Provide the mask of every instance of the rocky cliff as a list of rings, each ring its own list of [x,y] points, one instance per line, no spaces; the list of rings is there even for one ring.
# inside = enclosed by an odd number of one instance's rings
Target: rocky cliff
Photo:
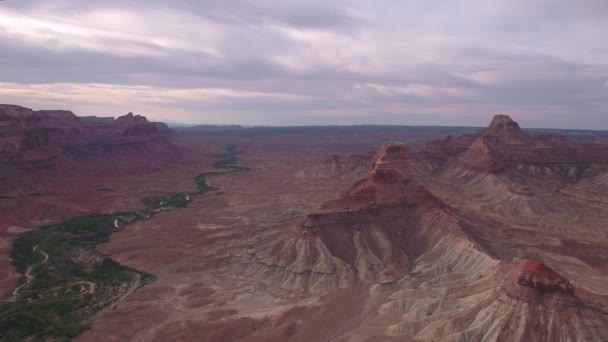
[[[115,153],[135,152],[139,150],[154,150],[160,148],[159,153],[171,147],[164,137],[169,130],[165,124],[149,122],[145,117],[130,113],[117,119],[111,118],[86,117],[80,118],[70,111],[52,110],[45,110],[35,111],[31,109],[13,105],[0,105],[0,162],[8,166],[14,166],[22,170],[54,167],[61,158],[78,159],[78,158],[93,159],[97,157],[107,157]]]
[[[281,236],[265,241],[261,240],[244,256],[239,265],[245,272],[274,290],[292,296],[331,298],[332,292],[347,288],[369,289],[365,296],[356,300],[365,301],[364,320],[353,319],[352,338],[373,331],[379,340],[456,341],[552,341],[605,340],[608,336],[608,322],[600,310],[577,296],[575,287],[568,279],[541,261],[508,257],[499,249],[487,245],[487,241],[479,237],[469,219],[431,194],[417,179],[410,149],[404,144],[392,142],[385,145],[374,157],[372,171],[336,199],[322,204],[319,210],[309,214],[297,225],[285,228]],[[513,143],[527,139],[526,134],[507,118],[499,117],[489,130],[470,140],[471,146],[460,152],[489,165],[502,156],[494,152],[502,146],[492,145],[496,138]],[[465,165],[466,172],[486,174],[498,171],[477,171]],[[459,149],[438,148],[442,153]],[[502,193],[496,190],[488,196],[498,196]]]
[[[427,144],[425,148],[416,154],[417,170],[424,173],[441,172],[456,168],[468,169],[475,172],[481,172],[493,174],[515,170],[530,175],[554,177],[559,176],[572,180],[577,180],[590,173],[593,168],[608,166],[608,149],[605,144],[598,142],[585,142],[572,140],[560,135],[541,135],[529,134],[520,128],[519,124],[506,115],[501,114],[494,117],[489,127],[478,134],[432,141]]]
[[[348,191],[336,199],[323,204],[318,212],[309,214],[300,224],[287,230],[282,238],[262,246],[252,255],[249,271],[266,277],[272,270],[272,279],[286,288],[301,288],[314,292],[321,292],[333,288],[345,287],[357,282],[395,282],[409,272],[413,261],[420,255],[436,246],[448,235],[465,244],[470,244],[457,220],[444,210],[442,203],[435,198],[416,180],[409,147],[402,143],[392,142],[386,144],[374,158],[371,172],[352,186]]]

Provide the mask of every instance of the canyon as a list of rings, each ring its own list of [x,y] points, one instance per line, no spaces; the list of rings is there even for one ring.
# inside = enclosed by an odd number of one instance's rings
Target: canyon
[[[86,317],[90,328],[74,334],[77,341],[596,341],[608,340],[608,235],[608,148],[602,132],[527,130],[506,115],[495,115],[488,128],[359,126],[345,127],[173,129],[132,114],[114,119],[76,116],[67,111],[36,111],[14,106],[0,106],[2,129],[1,269],[0,288],[8,299],[28,268],[16,268],[9,256],[20,237],[49,229],[63,232],[69,219],[106,214],[99,225],[108,228],[109,236],[93,245],[95,258],[109,258],[134,274],[105,291],[112,294],[110,307]],[[42,259],[33,245],[29,249],[34,274]],[[43,243],[38,249],[52,255]]]

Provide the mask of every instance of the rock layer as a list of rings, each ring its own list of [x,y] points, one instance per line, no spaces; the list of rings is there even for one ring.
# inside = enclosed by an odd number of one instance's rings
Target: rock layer
[[[416,181],[410,150],[405,144],[394,142],[386,144],[377,154],[374,158],[371,173],[355,183],[347,193],[335,200],[326,203],[321,207],[328,210],[343,210],[381,205],[385,206],[403,204],[422,205],[428,201],[432,201],[432,196],[421,184]]]
[[[541,262],[516,258],[513,262],[514,271],[513,274],[513,282],[517,285],[532,288],[542,293],[560,292],[567,294],[574,294],[574,288],[566,279]]]
[[[416,180],[409,148],[401,143],[392,142],[385,145],[375,156],[370,174],[357,182],[343,195],[322,205],[319,212],[310,214],[298,225],[287,232],[279,239],[256,249],[252,255],[249,271],[273,280],[286,288],[301,288],[317,292],[351,285],[355,282],[395,282],[410,271],[412,261],[433,247],[447,234],[458,240],[468,241],[457,219],[444,210],[441,203],[437,200]]]
[[[461,167],[477,172],[483,172],[493,174],[502,173],[513,170],[530,174],[534,173],[539,176],[561,177],[565,179],[578,180],[590,172],[592,166],[608,166],[608,148],[603,144],[599,143],[574,141],[558,135],[534,135],[525,133],[516,122],[506,115],[496,115],[488,128],[477,135],[467,135],[462,137],[431,141],[416,156],[416,161],[422,165],[417,168],[425,173],[434,172],[442,172]]]
[[[387,143],[374,158],[371,172],[356,183],[343,195],[322,205],[320,211],[310,214],[299,224],[285,231],[279,238],[256,247],[244,261],[248,272],[272,287],[313,294],[326,294],[338,288],[370,286],[370,297],[377,298],[376,312],[366,312],[372,323],[363,323],[346,336],[355,337],[375,331],[377,336],[424,341],[510,341],[542,340],[553,341],[600,340],[608,336],[608,324],[602,314],[576,297],[573,285],[565,278],[541,262],[524,259],[504,260],[473,233],[465,219],[431,193],[417,180],[410,150],[401,143]],[[484,167],[472,168],[470,163],[463,173],[491,175],[499,171],[492,163],[500,159],[500,146],[494,145],[497,139],[514,142],[526,138],[517,124],[500,115],[483,135],[471,140],[471,146],[462,154]],[[533,196],[521,190],[521,197]],[[498,188],[491,194],[506,193]]]
[[[144,117],[130,113],[115,120],[110,118],[84,117],[80,118],[70,111],[48,110],[35,111],[31,109],[12,105],[0,105],[0,162],[11,165],[36,169],[40,165],[49,168],[61,157],[76,157],[80,156],[89,159],[97,155],[103,157],[105,152],[120,151],[122,146],[124,151],[131,151],[138,146],[142,149],[152,150],[161,145],[168,146],[168,142],[164,141],[162,134],[167,132],[166,124],[158,123],[151,123]]]

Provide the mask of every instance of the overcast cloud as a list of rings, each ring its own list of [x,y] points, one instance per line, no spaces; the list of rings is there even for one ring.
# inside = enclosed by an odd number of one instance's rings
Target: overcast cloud
[[[250,125],[354,124],[466,125],[485,126],[493,113],[508,113],[527,127],[608,129],[608,0],[557,1],[541,0],[364,1],[360,0],[219,0],[215,1],[173,0],[110,0],[98,1],[66,0],[7,0],[0,2],[0,102],[18,104],[39,109],[70,109],[80,115],[118,115],[133,111],[156,119],[192,123],[238,123]]]

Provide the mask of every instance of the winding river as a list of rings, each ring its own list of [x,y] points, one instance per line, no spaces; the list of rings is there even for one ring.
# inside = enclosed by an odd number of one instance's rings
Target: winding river
[[[97,251],[96,246],[109,241],[112,233],[120,231],[130,224],[147,219],[164,210],[180,210],[187,207],[193,198],[219,189],[207,184],[208,178],[250,170],[237,164],[240,152],[235,144],[224,148],[226,153],[214,155],[217,161],[211,165],[216,171],[201,173],[194,180],[196,191],[189,193],[176,193],[142,199],[147,208],[140,211],[109,214],[99,214],[76,218],[21,235],[14,241],[11,256],[14,265],[22,275],[19,286],[12,292],[10,297],[0,303],[0,341],[17,341],[29,339],[49,339],[68,340],[87,330],[87,325],[97,314],[111,308],[135,290],[156,280],[154,275],[139,271],[120,264]]]

